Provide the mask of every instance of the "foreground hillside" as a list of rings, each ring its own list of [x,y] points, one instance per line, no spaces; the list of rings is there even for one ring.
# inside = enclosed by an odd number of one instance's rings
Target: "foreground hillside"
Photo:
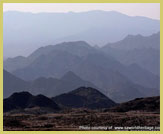
[[[84,108],[95,109],[108,108],[112,107],[116,105],[116,103],[103,94],[97,90],[93,88],[89,87],[81,87],[77,89],[67,93],[62,94],[58,96],[52,98],[52,100],[62,107],[65,108]]]
[[[40,130],[38,131],[52,130],[54,131],[59,130],[63,131],[64,130],[113,130],[136,130],[134,131],[145,130],[147,131],[152,130],[159,130],[160,122],[160,111],[159,113],[160,105],[160,97],[149,97],[147,98],[138,98],[134,100],[124,103],[113,106],[108,109],[100,109],[102,108],[94,109],[84,108],[80,107],[76,108],[63,108],[57,111],[47,111],[47,106],[46,108],[38,105],[32,107],[28,107],[23,109],[14,110],[9,112],[4,112],[4,131],[17,130],[22,131],[29,130],[33,131]],[[76,101],[74,98],[74,102]],[[82,92],[77,92],[80,93]]]
[[[135,111],[139,111],[158,112],[159,114],[160,110],[160,97],[158,96],[156,97],[140,98],[138,98],[134,100],[130,101],[120,104],[119,105],[114,107],[110,109],[109,110],[109,111],[122,112]]]
[[[59,106],[53,101],[49,98],[43,95],[40,95],[34,96],[27,92],[22,92],[20,93],[15,93],[8,98],[3,100],[4,108],[4,112],[8,112],[9,111],[22,109],[29,108],[39,107],[48,108],[54,110],[59,110]]]
[[[156,97],[151,97],[143,98],[139,98],[123,103],[116,106],[108,110],[110,111],[121,112],[136,111],[143,111],[150,112],[154,111],[152,112],[156,112],[160,113],[160,97],[158,96]]]

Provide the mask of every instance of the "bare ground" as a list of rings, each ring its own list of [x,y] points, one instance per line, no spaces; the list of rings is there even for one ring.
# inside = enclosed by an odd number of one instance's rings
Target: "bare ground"
[[[92,131],[99,130],[116,130],[118,129],[114,127],[132,127],[136,126],[147,127],[153,128],[151,127],[158,127],[157,130],[159,130],[160,122],[160,114],[158,113],[138,111],[124,112],[106,112],[102,111],[84,110],[74,109],[76,110],[64,111],[56,113],[39,114],[19,113],[4,113],[4,131],[72,131],[89,130],[87,131],[94,130]],[[123,130],[125,128],[118,128]]]

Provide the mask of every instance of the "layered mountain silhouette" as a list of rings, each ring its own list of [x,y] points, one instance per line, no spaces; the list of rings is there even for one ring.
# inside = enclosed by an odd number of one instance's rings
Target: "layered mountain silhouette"
[[[54,81],[50,83],[56,83],[57,80],[47,78],[51,77],[59,79],[64,75],[69,72],[73,72],[75,75],[80,77],[83,81],[87,81],[88,83],[92,83],[91,86],[96,87],[103,93],[112,99],[117,102],[127,101],[139,97],[148,96],[159,95],[159,76],[152,73],[139,65],[135,63],[130,65],[123,64],[119,61],[109,52],[107,53],[100,49],[92,47],[87,43],[83,41],[78,41],[74,42],[66,42],[51,46],[42,47],[38,49],[29,56],[23,58],[24,67],[22,67],[22,57],[19,65],[17,57],[12,59],[6,60],[4,63],[4,68],[11,72],[16,76],[26,81],[37,81],[32,84],[31,91],[36,91],[34,94],[38,94],[36,92],[42,90],[45,95],[49,96],[49,94],[56,95],[61,93],[60,90],[69,91],[78,87],[71,87],[66,89],[65,87],[61,89],[57,86],[45,86],[41,87],[36,84],[39,80],[44,82],[39,83],[46,83],[46,81]],[[71,85],[65,83],[62,85]],[[50,87],[51,90],[46,91]],[[17,62],[14,63],[15,58]],[[79,86],[85,86],[80,84],[79,84]],[[150,63],[151,59],[148,59]],[[79,80],[78,78],[75,83]],[[37,90],[37,85],[39,88]],[[44,77],[46,78],[39,78]],[[78,84],[75,85],[78,86]]]
[[[137,98],[133,100],[120,104],[105,111],[123,112],[134,111],[139,111],[154,112],[159,112],[160,114],[160,96],[156,96],[156,97],[138,98]]]
[[[40,95],[34,96],[27,92],[18,92],[20,93],[15,93],[10,96],[10,97],[6,99],[5,98],[3,102],[4,106],[4,109],[3,107],[4,112],[6,112],[14,110],[29,108],[38,107],[43,108],[41,107],[45,108],[49,108],[54,110],[58,110],[60,109],[58,105],[50,99],[44,96],[45,95]]]
[[[89,87],[81,87],[79,88],[74,90],[70,92],[62,94],[58,96],[52,98],[58,105],[64,108],[86,108],[93,109],[108,108],[116,105],[116,103],[107,97],[96,89]]]
[[[160,48],[160,32],[156,32],[158,33],[155,33],[149,36],[142,36],[141,34],[135,35],[129,35],[127,36],[123,39],[117,42],[113,43],[108,43],[107,45],[113,48],[119,49],[122,50],[127,50],[140,49],[151,48],[159,50]],[[107,46],[103,47],[106,48],[106,47]]]
[[[52,44],[61,42],[66,41],[71,41],[84,40],[88,42],[89,44],[102,46],[109,42],[115,42],[122,39],[129,34],[134,34],[132,35],[141,34],[147,36],[160,30],[160,21],[144,17],[138,17],[140,16],[133,17],[125,15],[115,11],[92,11],[76,13],[72,12],[66,13],[40,13],[36,14],[20,12],[11,11],[4,13],[4,26],[3,24],[4,30],[4,57],[12,57],[22,55],[27,55],[34,50],[44,45]],[[26,20],[32,20],[30,23]],[[125,25],[120,25],[119,22],[120,22]],[[66,24],[64,20],[68,20]],[[7,48],[12,48],[12,52],[10,49]],[[17,26],[14,25],[17,24]]]
[[[24,57],[20,56],[12,58],[8,58],[8,59],[4,61],[4,68],[11,72],[18,70],[16,69],[21,69],[26,67],[31,64],[34,64],[35,61],[41,60],[41,58],[47,58],[47,56],[52,56],[52,58],[56,58],[56,61],[59,57],[61,60],[63,56],[64,59],[66,55],[67,56],[67,60],[72,60],[72,57],[74,61],[79,60],[79,57],[87,55],[91,53],[95,53],[93,52],[97,50],[96,49],[92,47],[87,43],[83,41],[77,41],[75,42],[65,42],[54,45],[50,45],[45,47],[41,47],[36,50],[30,55],[28,57]],[[68,61],[70,62],[69,64],[73,61]],[[44,61],[46,62],[50,61],[48,60],[49,61]]]
[[[103,47],[102,48],[103,51],[108,54],[111,55],[122,63],[126,65],[129,65],[135,63],[139,65],[141,67],[157,75],[158,75],[161,73],[159,72],[160,68],[160,32],[159,32],[149,36],[135,35],[128,35],[127,37],[120,41],[114,43],[110,43],[106,45]]]
[[[5,70],[3,70],[3,94],[4,98],[9,96],[10,95],[15,92],[21,92],[19,91],[27,90],[29,87],[29,82],[23,80],[17,77],[10,73]]]
[[[96,86],[91,83],[87,81],[82,80],[82,79],[72,72],[70,71],[68,72],[63,76],[59,79],[54,78],[50,77],[50,78],[41,77],[35,80],[31,81],[25,81],[4,70],[3,72],[4,80],[4,84],[3,82],[4,88],[4,98],[5,98],[11,95],[12,93],[17,92],[24,91],[28,91],[35,95],[39,94],[38,93],[51,97],[58,95],[62,93],[68,92],[81,86],[88,86],[96,88]]]
[[[68,92],[79,87],[84,86],[90,86],[96,88],[96,86],[91,83],[87,81],[82,80],[82,79],[72,72],[70,71],[68,72],[63,76],[59,79],[51,78],[46,78],[42,77],[35,80],[31,82],[31,83],[30,87],[28,91],[29,91],[33,94],[37,94],[40,93],[45,95],[51,97],[67,92]]]

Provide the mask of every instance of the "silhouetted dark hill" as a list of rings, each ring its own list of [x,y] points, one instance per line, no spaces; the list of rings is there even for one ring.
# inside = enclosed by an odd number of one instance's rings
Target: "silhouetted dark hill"
[[[120,104],[108,110],[111,111],[120,112],[135,111],[140,111],[155,112],[159,112],[160,114],[160,96],[156,96],[156,97],[138,98],[137,98],[133,100]]]
[[[12,94],[9,98],[4,99],[3,103],[4,107],[4,112],[6,112],[19,109],[31,108],[36,107],[40,107],[47,108],[55,110],[59,110],[60,109],[58,105],[50,99],[42,95],[40,95],[34,96],[27,92],[18,92],[20,93],[16,93]]]
[[[52,98],[56,103],[62,107],[69,108],[88,108],[92,109],[107,108],[111,107],[116,105],[117,104],[103,94],[97,90],[93,88],[89,87],[81,87],[68,93],[62,94],[58,96]]]

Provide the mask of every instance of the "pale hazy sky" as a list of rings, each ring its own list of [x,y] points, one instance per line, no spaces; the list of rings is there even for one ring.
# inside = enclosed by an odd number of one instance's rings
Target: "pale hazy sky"
[[[30,12],[34,13],[47,12],[71,12],[69,11],[76,12],[80,12],[93,10],[97,10],[112,11],[112,10],[120,12],[126,14],[130,16],[143,16],[155,19],[160,19],[160,4],[158,3],[45,3],[47,4],[43,3],[5,3],[3,7],[3,11],[15,11]]]

